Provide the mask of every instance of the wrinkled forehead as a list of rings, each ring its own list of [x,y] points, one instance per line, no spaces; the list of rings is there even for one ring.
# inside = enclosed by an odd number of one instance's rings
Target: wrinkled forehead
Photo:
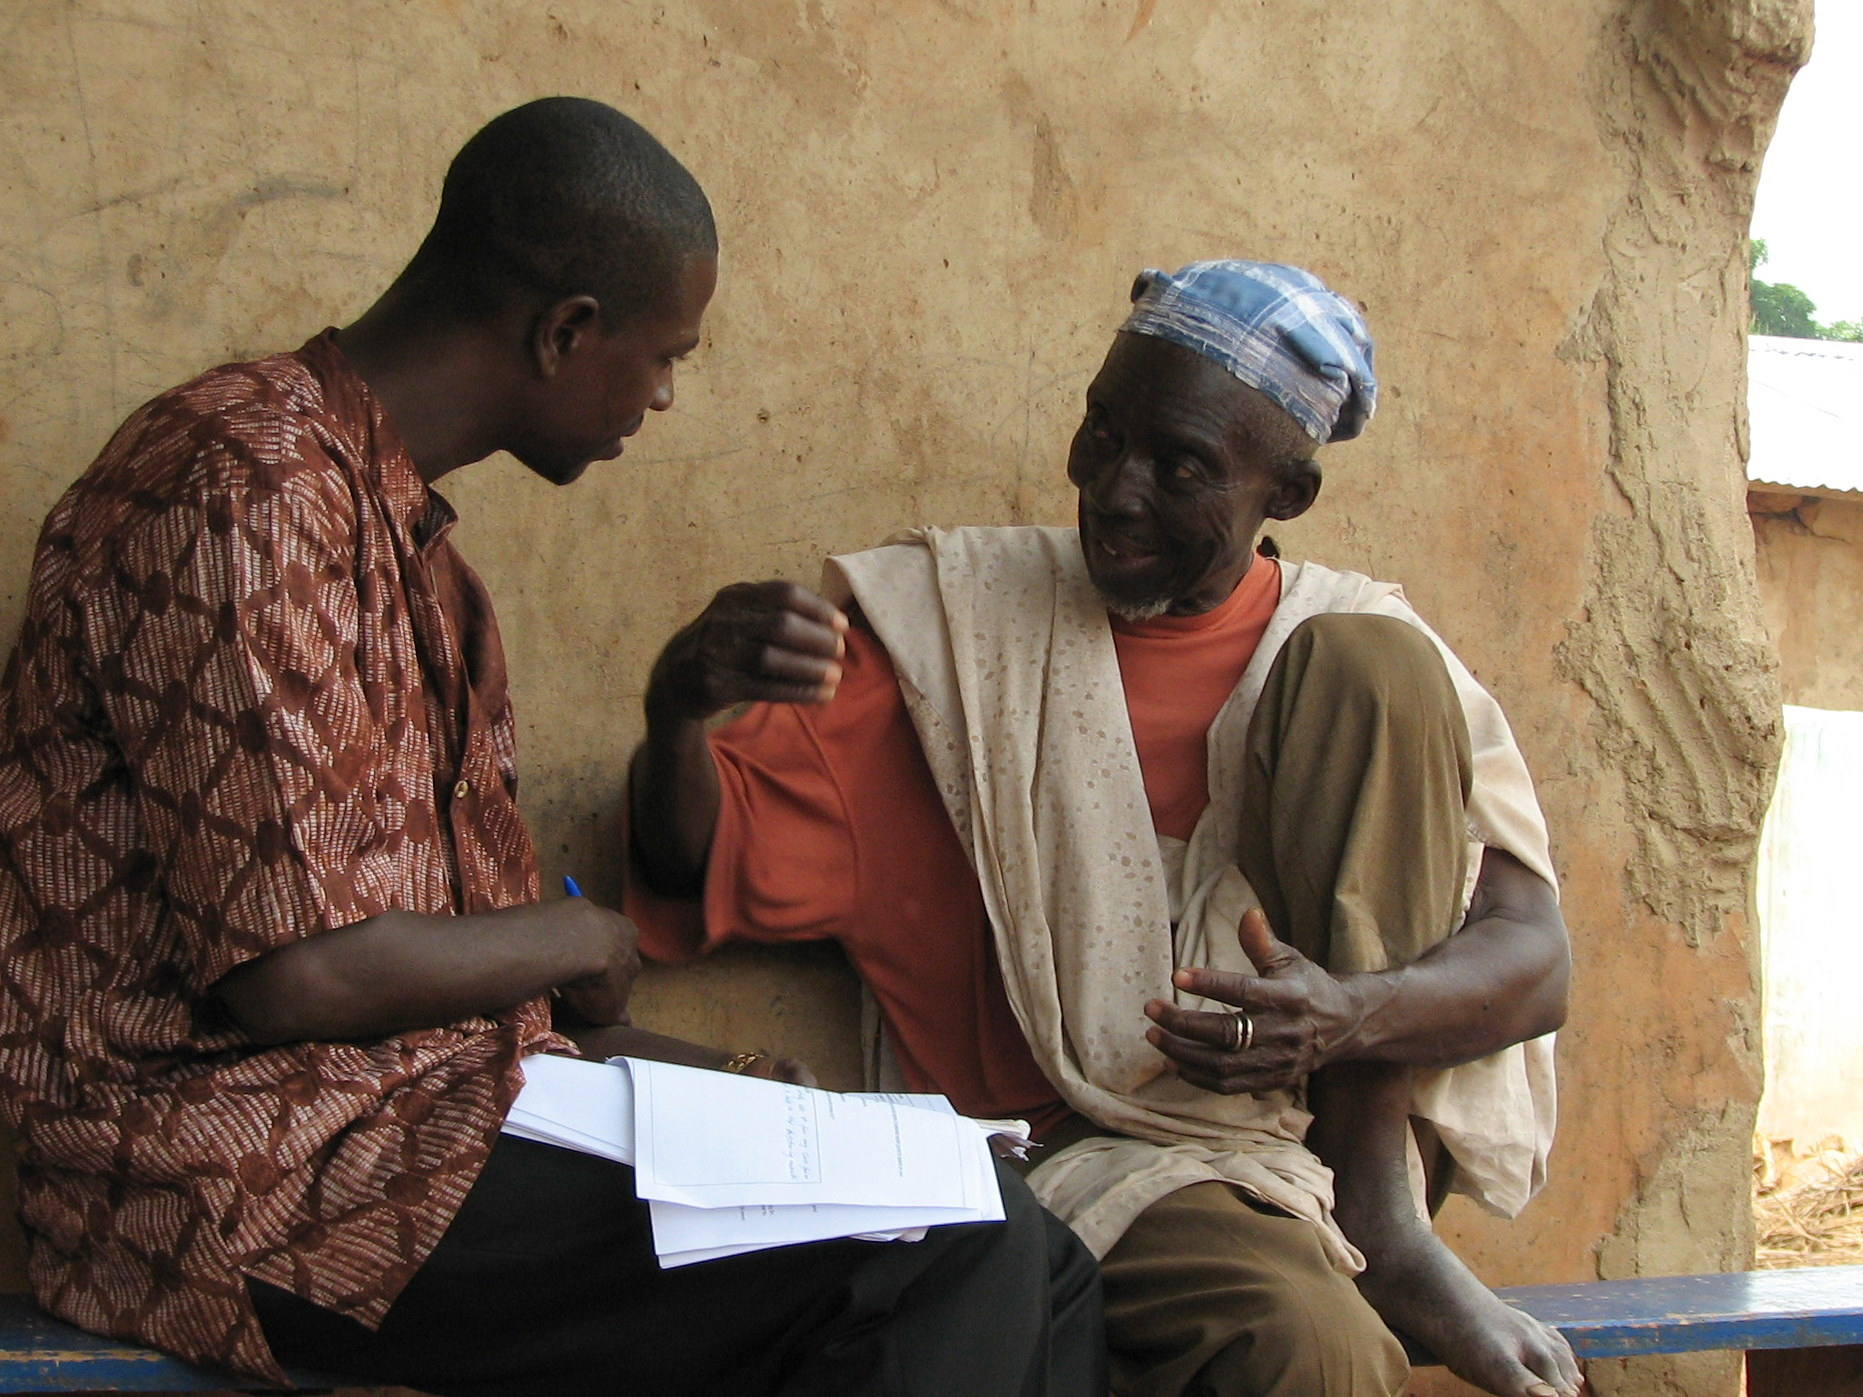
[[[1278,463],[1312,457],[1319,447],[1303,424],[1270,395],[1238,379],[1224,367],[1170,340],[1122,331],[1116,335],[1086,394],[1090,412],[1096,408],[1111,416],[1123,432],[1223,451],[1247,459],[1265,459]]]
[[[1190,420],[1215,432],[1225,432],[1254,415],[1251,409],[1257,402],[1273,410],[1273,404],[1214,361],[1170,340],[1122,331],[1115,334],[1106,355],[1088,388],[1089,401],[1117,412],[1128,420],[1161,418]]]

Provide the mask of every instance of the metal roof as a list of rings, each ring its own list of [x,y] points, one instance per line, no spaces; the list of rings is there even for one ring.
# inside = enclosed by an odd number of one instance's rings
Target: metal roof
[[[1863,492],[1863,343],[1856,343],[1753,335],[1748,339],[1748,403],[1750,427],[1749,482],[1795,489]]]

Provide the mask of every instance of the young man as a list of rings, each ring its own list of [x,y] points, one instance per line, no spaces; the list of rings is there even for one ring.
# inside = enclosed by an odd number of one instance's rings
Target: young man
[[[1093,1263],[1012,1177],[1005,1184],[1006,1224],[938,1229],[913,1246],[831,1242],[660,1272],[629,1169],[499,1134],[531,1053],[576,1051],[551,1023],[551,991],[594,1047],[725,1067],[732,1055],[631,1029],[625,1009],[637,962],[631,924],[579,897],[540,904],[536,860],[520,815],[505,665],[488,596],[449,538],[454,515],[432,483],[502,448],[552,483],[570,483],[672,403],[674,363],[695,346],[717,272],[712,213],[693,177],[636,123],[597,102],[550,98],[504,114],[471,139],[450,168],[434,228],[404,273],[359,321],[286,355],[214,370],[138,410],[48,518],[36,557],[24,626],[0,693],[0,1087],[22,1139],[21,1192],[38,1300],[74,1323],[273,1379],[280,1359],[442,1393],[1086,1393],[1103,1389]]]
[[[1078,529],[937,529],[830,564],[830,589],[857,617],[786,583],[730,587],[662,652],[646,695],[649,737],[634,765],[633,848],[642,866],[628,896],[650,954],[676,959],[725,940],[839,939],[873,994],[906,1084],[948,1092],[964,1111],[1027,1115],[1051,1147],[1030,1182],[1103,1258],[1114,1387],[1123,1397],[1391,1397],[1407,1378],[1395,1327],[1421,1340],[1461,1375],[1505,1397],[1547,1397],[1576,1388],[1576,1367],[1561,1338],[1497,1301],[1432,1234],[1413,1201],[1406,1163],[1410,1119],[1460,1167],[1460,1186],[1498,1211],[1517,1211],[1541,1179],[1553,1108],[1546,1044],[1448,1072],[1559,1025],[1569,957],[1533,787],[1498,708],[1388,584],[1257,553],[1263,522],[1303,514],[1319,492],[1318,447],[1357,435],[1374,405],[1370,339],[1355,308],[1299,269],[1236,261],[1145,274],[1087,398],[1067,469],[1078,492]],[[763,701],[710,736],[706,719],[741,700]]]

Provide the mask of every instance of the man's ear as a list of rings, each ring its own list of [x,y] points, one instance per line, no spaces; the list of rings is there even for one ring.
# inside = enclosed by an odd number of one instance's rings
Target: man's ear
[[[561,370],[564,361],[587,347],[600,332],[600,306],[594,297],[583,294],[556,301],[542,310],[532,322],[529,347],[533,368],[541,377],[552,378]]]
[[[1269,494],[1265,513],[1268,518],[1279,520],[1291,520],[1305,513],[1315,501],[1322,485],[1322,474],[1316,460],[1307,458],[1286,464],[1280,469],[1278,481]]]

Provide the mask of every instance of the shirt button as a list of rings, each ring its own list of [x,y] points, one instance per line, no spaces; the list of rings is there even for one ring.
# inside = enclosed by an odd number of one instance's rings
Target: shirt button
[[[470,784],[466,779],[461,779],[457,783],[453,791],[453,795],[456,800],[464,799],[470,793]]]

